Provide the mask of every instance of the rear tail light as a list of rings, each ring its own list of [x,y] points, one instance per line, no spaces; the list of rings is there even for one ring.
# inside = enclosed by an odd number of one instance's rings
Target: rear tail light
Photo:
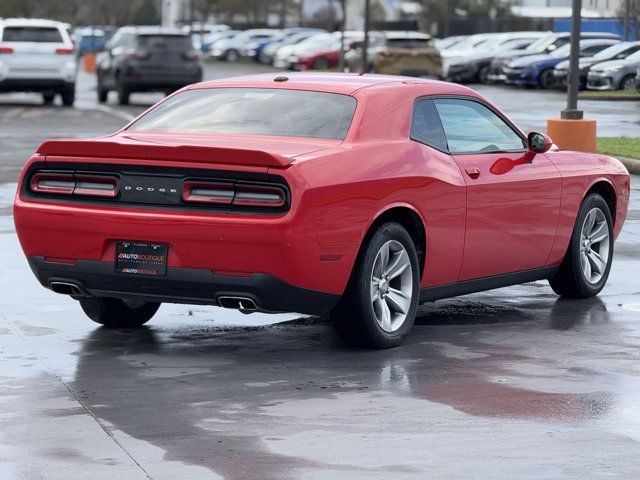
[[[186,181],[183,186],[183,197],[184,201],[189,202],[230,205],[234,199],[235,193],[232,183],[197,182],[191,181]]]
[[[230,205],[246,207],[271,208],[280,208],[285,206],[287,201],[287,194],[285,189],[278,185],[255,184],[239,182],[234,183],[228,182],[186,181],[183,187],[182,197],[184,202],[193,203],[202,203],[224,205]]]
[[[143,50],[139,50],[135,51],[131,51],[127,54],[127,58],[130,59],[134,59],[143,60],[147,59],[151,56],[150,55],[149,51]]]
[[[12,47],[0,46],[0,54],[12,54],[14,51]]]
[[[33,192],[42,193],[58,194],[71,195],[75,187],[75,181],[72,173],[37,173],[31,177],[30,187]]]
[[[236,184],[236,194],[233,201],[234,205],[244,206],[271,207],[275,208],[284,206],[286,202],[286,195],[284,189],[278,186],[253,185],[245,184]]]
[[[46,194],[72,195],[110,198],[115,198],[118,194],[118,177],[107,175],[92,175],[76,174],[72,172],[37,172],[32,177],[30,183],[30,188],[32,192]]]
[[[74,50],[69,48],[57,48],[55,51],[56,54],[67,55],[73,54],[74,52]]]
[[[185,52],[183,55],[184,58],[188,60],[194,60],[198,59],[199,56],[197,52],[195,51],[188,51],[190,52]]]
[[[93,175],[79,175],[75,174],[75,186],[73,194],[76,195],[113,198],[118,195],[118,178],[113,176]]]

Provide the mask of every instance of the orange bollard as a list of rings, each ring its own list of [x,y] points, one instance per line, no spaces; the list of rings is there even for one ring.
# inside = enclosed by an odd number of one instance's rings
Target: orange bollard
[[[596,149],[596,121],[591,119],[568,119],[555,118],[547,120],[547,134],[560,149],[595,153]]]
[[[96,54],[92,52],[88,52],[84,54],[83,59],[83,66],[85,71],[89,73],[95,73],[96,71]]]

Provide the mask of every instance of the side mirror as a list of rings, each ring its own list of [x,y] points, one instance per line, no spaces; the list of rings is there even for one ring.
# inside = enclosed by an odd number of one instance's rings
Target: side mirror
[[[552,44],[548,46],[546,50],[547,50],[548,53],[550,53],[557,49],[557,46],[554,44]]]
[[[550,137],[544,134],[536,132],[532,132],[528,134],[527,139],[529,151],[535,154],[542,153],[546,152],[552,147],[553,143]]]

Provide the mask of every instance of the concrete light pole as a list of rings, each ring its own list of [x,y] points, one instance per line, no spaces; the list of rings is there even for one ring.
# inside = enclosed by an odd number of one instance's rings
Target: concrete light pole
[[[368,69],[368,55],[369,39],[370,17],[370,0],[365,0],[364,5],[364,26],[363,30],[364,36],[362,44],[362,68],[361,73],[367,73]]]
[[[561,118],[574,120],[583,118],[583,112],[577,109],[579,82],[579,64],[580,48],[581,26],[581,12],[582,0],[572,0],[572,17],[570,59],[569,78],[567,96],[567,108],[561,114]]]
[[[590,152],[596,152],[596,124],[595,120],[583,118],[583,112],[578,110],[579,64],[581,29],[581,14],[582,0],[572,0],[572,18],[569,84],[567,94],[567,108],[561,112],[561,118],[549,119],[547,123],[547,132],[557,146],[564,150],[572,150]]]
[[[339,66],[339,71],[344,73],[345,65],[345,60],[344,56],[345,52],[345,43],[344,32],[346,28],[346,0],[340,0],[341,11],[340,34],[340,43]]]

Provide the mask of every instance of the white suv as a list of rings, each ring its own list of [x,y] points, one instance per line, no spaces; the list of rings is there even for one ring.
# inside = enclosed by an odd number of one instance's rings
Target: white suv
[[[64,106],[73,106],[75,96],[76,62],[74,51],[74,46],[64,25],[56,21],[33,19],[0,19],[0,92],[41,92],[46,105],[53,102],[55,94],[60,94]]]

